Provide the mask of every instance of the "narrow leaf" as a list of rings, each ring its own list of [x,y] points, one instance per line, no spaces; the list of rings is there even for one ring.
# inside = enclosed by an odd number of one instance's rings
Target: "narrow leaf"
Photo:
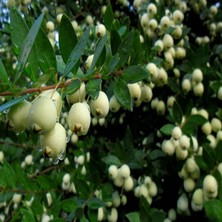
[[[86,90],[90,97],[92,97],[92,99],[96,99],[98,96],[101,85],[102,80],[100,79],[92,79],[94,80],[89,80],[86,84]]]
[[[94,68],[103,50],[107,40],[107,35],[104,35],[99,41],[96,47],[92,63],[90,67],[89,72],[91,72]]]
[[[0,112],[6,111],[7,110],[14,105],[15,105],[21,102],[29,97],[29,95],[25,95],[18,98],[14,99],[13,99],[0,106]]]
[[[172,124],[167,124],[165,125],[164,126],[160,128],[160,132],[164,134],[165,135],[166,135],[170,136],[174,127],[176,126]]]
[[[75,211],[79,206],[79,205],[76,199],[75,198],[71,198],[69,199],[65,199],[65,200],[61,202],[61,205],[62,209],[66,211],[67,212],[75,212]]]
[[[66,92],[67,94],[71,94],[77,91],[79,88],[81,84],[81,80],[80,79],[76,79],[67,87]]]
[[[18,12],[16,9],[12,9],[11,11],[10,9],[10,30],[11,38],[13,45],[16,50],[17,55],[20,51],[25,38],[29,30],[29,29],[26,23],[22,17]]]
[[[173,109],[172,108],[173,116],[173,117],[176,123],[177,122],[179,124],[180,124],[182,120],[183,114],[182,110],[180,106],[177,102],[174,102]]]
[[[70,54],[74,48],[78,41],[75,31],[69,19],[66,15],[63,15],[60,23],[59,32],[59,46],[63,60],[65,61],[63,62],[67,62],[68,59]]]
[[[89,199],[87,203],[87,206],[91,209],[97,209],[104,206],[104,202],[100,199],[93,197]]]
[[[201,126],[208,120],[206,119],[202,116],[198,114],[199,115],[192,115],[189,117],[187,119],[185,123],[182,128],[183,133],[191,135],[194,133],[198,126]]]
[[[114,71],[119,61],[119,59],[120,59],[118,54],[116,54],[116,55],[112,57],[107,65],[106,64],[103,70],[103,72],[106,76],[108,75]]]
[[[122,106],[131,111],[132,111],[132,102],[129,90],[127,84],[123,79],[119,78],[115,78],[113,89],[114,89],[114,94],[117,99]]]
[[[122,41],[120,36],[117,30],[112,30],[110,33],[110,43],[112,51],[112,54],[115,55],[118,51],[119,45],[120,47],[121,41]]]
[[[132,53],[134,40],[135,34],[134,30],[130,31],[132,32],[129,32],[123,40],[119,47],[118,51],[120,58],[119,64],[118,65],[118,69],[122,68],[125,65],[129,58],[131,54]]]
[[[37,60],[38,64],[43,72],[44,73],[50,73],[52,77],[53,76],[54,76],[56,72],[56,59],[54,51],[50,42],[48,38],[41,28],[37,35],[37,37],[35,43],[35,47],[37,56]]]
[[[14,83],[19,79],[24,69],[29,56],[32,48],[33,46],[38,33],[42,22],[44,17],[44,16],[43,12],[34,23],[28,33],[23,43],[21,50],[21,52],[18,59],[19,67],[15,77]]]
[[[104,23],[107,29],[107,30],[111,30],[112,24],[114,17],[114,16],[111,4],[108,4],[108,5],[105,12],[104,19]]]
[[[137,65],[132,65],[134,66],[130,66],[126,68],[122,74],[122,78],[128,83],[135,83],[140,81],[146,78],[148,78],[148,72],[143,68]]]
[[[5,83],[9,84],[10,82],[6,71],[3,63],[2,62],[1,58],[0,60],[0,80],[4,83]]]
[[[84,50],[85,49],[89,38],[90,28],[87,28],[87,29],[83,35],[80,39],[71,53],[68,59],[63,75],[64,77],[68,75],[70,71],[74,68],[77,63],[78,65],[78,62]]]
[[[110,154],[111,155],[108,155],[102,158],[102,161],[106,163],[108,166],[113,165],[120,166],[121,165],[121,161],[115,156]]]
[[[210,221],[214,222],[215,221],[222,221],[222,201],[220,200],[215,199],[213,200],[209,200],[205,202],[204,203],[204,209],[206,213],[206,215],[209,220]]]
[[[129,221],[130,222],[140,222],[140,219],[139,212],[133,212],[126,214],[126,216]]]

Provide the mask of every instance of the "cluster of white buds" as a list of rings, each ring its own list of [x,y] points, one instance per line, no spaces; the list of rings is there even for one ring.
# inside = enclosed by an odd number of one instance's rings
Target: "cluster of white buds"
[[[134,189],[134,195],[139,198],[140,197],[142,196],[146,198],[147,202],[150,204],[152,203],[152,199],[157,195],[158,191],[157,185],[156,184],[149,176],[145,176],[144,178],[139,178],[138,180],[138,184]]]
[[[82,175],[86,175],[87,171],[86,170],[86,163],[89,163],[90,161],[90,152],[88,152],[84,155],[82,154],[78,156],[75,156],[74,159],[76,169],[80,168],[82,170],[80,171]]]
[[[108,172],[109,176],[113,181],[114,185],[118,187],[122,187],[125,191],[131,191],[133,189],[134,185],[134,181],[130,174],[130,169],[128,165],[126,164],[124,164],[118,168],[116,165],[112,165],[108,168]]]

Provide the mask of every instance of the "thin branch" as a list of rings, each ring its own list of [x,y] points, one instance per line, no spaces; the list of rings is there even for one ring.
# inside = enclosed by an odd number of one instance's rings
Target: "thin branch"
[[[40,92],[45,91],[51,89],[65,88],[66,87],[70,85],[75,79],[73,79],[69,80],[65,81],[67,82],[55,84],[54,85],[38,87],[34,88],[27,89],[15,95],[24,95],[38,92]],[[0,93],[0,96],[11,96],[16,94],[13,92],[9,91],[5,91]],[[101,74],[100,73],[96,73],[98,74],[95,74],[93,78],[96,79],[101,78]],[[88,80],[84,78],[80,79],[84,82]]]
[[[12,146],[16,147],[25,148],[29,148],[36,149],[36,147],[29,145],[17,143],[10,142],[4,141],[0,141],[0,144]]]

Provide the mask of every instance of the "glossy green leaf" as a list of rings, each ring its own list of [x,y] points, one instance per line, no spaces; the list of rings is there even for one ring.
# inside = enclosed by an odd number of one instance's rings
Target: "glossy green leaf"
[[[183,125],[182,129],[183,133],[190,135],[193,135],[197,129],[198,126],[202,126],[205,122],[206,124],[207,119],[205,119],[202,115],[196,114],[198,115],[192,115],[188,117],[187,118],[184,125]]]
[[[75,47],[72,51],[67,61],[67,62],[63,75],[64,77],[68,75],[71,71],[73,68],[77,69],[76,65],[78,65],[79,60],[82,55],[83,52],[86,47],[89,37],[90,32],[90,28],[87,28],[87,29],[83,35],[75,46]]]
[[[174,127],[176,126],[172,124],[166,124],[160,128],[160,132],[165,135],[170,136]]]
[[[120,59],[118,54],[117,54],[111,58],[108,64],[104,66],[103,72],[105,76],[107,76],[114,71],[119,61],[119,59]]]
[[[63,62],[67,62],[68,58],[78,41],[75,31],[69,19],[66,15],[63,15],[60,23],[59,32],[59,46],[63,60],[65,61]]]
[[[101,84],[102,80],[100,79],[92,79],[94,80],[89,80],[86,84],[86,90],[88,94],[92,99],[96,99],[98,97],[101,86]]]
[[[36,220],[32,211],[30,208],[24,209],[26,208],[22,208],[21,210],[22,218],[22,222],[36,222]]]
[[[6,71],[3,63],[1,59],[0,60],[0,80],[4,83],[9,84],[10,82]]]
[[[195,159],[195,160],[200,169],[207,172],[208,170],[208,166],[206,162],[204,160],[202,156],[197,156],[196,154]]]
[[[181,123],[183,116],[183,112],[180,106],[177,102],[174,102],[174,104],[172,110],[174,121],[179,124]]]
[[[16,9],[12,9],[11,11],[10,9],[10,31],[12,43],[13,45],[16,48],[18,55],[20,51],[25,38],[29,30],[29,28],[28,26],[22,17]]]
[[[100,199],[93,197],[91,198],[87,201],[87,206],[91,209],[97,209],[104,206],[105,205],[103,201]]]
[[[25,39],[29,31],[29,28],[24,19],[19,12],[15,9],[14,9],[10,11],[10,31],[12,42],[14,49],[15,53],[18,55],[20,54],[22,49],[21,49],[24,43],[24,39]],[[24,74],[26,75],[34,82],[36,81],[36,77],[38,73],[38,61],[36,51],[36,47],[33,47],[31,50],[26,67],[24,69]]]
[[[148,202],[145,198],[144,196],[141,196],[139,205],[140,207],[140,218],[141,222],[153,221],[152,220],[150,213],[150,207]]]
[[[114,17],[114,16],[111,4],[108,4],[108,5],[105,12],[104,19],[104,23],[107,29],[107,30],[111,30],[112,25]]]
[[[2,167],[1,166],[0,175],[0,179],[1,177],[0,183],[0,187],[9,188],[15,188],[16,186],[16,176],[15,172],[13,168],[8,162],[4,161],[4,163]]]
[[[107,40],[107,34],[103,36],[99,41],[96,47],[94,54],[92,63],[90,67],[89,72],[91,72],[94,68],[95,67],[98,60],[103,50]]]
[[[126,214],[126,216],[129,221],[130,222],[141,222],[139,214],[139,212],[133,212]]]
[[[217,143],[215,150],[215,157],[218,162],[218,163],[222,162],[222,157],[221,152],[222,142],[220,139]]]
[[[214,222],[218,221],[216,222],[222,221],[222,202],[221,200],[213,199],[214,200],[209,200],[204,202],[204,209],[209,222]]]
[[[123,40],[118,49],[118,53],[119,53],[120,60],[117,67],[118,67],[118,69],[122,68],[126,63],[131,55],[131,54],[133,50],[133,46],[135,34],[134,30],[130,31],[132,32],[129,32]]]
[[[61,205],[62,209],[66,211],[67,212],[75,212],[75,211],[79,206],[79,205],[77,201],[77,199],[73,198],[69,198],[64,200],[61,202]]]
[[[214,150],[212,150],[212,148],[207,144],[203,146],[203,159],[207,165],[210,170],[214,168],[215,166],[215,161],[216,161],[214,157]]]
[[[121,161],[115,156],[110,154],[111,155],[108,155],[102,158],[102,162],[103,160],[108,166],[113,165],[120,166],[121,165]]]
[[[22,74],[22,72],[24,69],[29,56],[33,46],[38,33],[44,17],[44,16],[43,12],[34,23],[28,33],[25,39],[24,40],[21,50],[21,52],[18,59],[18,67],[19,67],[16,73],[16,75],[14,81],[14,82],[18,81],[18,80]]]
[[[6,111],[7,110],[14,105],[15,105],[21,102],[29,97],[29,95],[25,95],[11,100],[10,100],[7,102],[0,106],[0,112]]]
[[[136,65],[142,63],[142,57],[143,53],[142,53],[144,49],[143,50],[142,45],[140,41],[140,33],[139,31],[135,31],[135,36],[133,46],[133,52],[130,59],[130,65]]]
[[[155,208],[151,208],[151,212],[150,212],[152,220],[152,222],[155,222],[164,221],[164,220],[166,217],[165,213],[161,210]]]
[[[132,111],[132,101],[129,90],[127,84],[124,80],[119,77],[115,78],[113,87],[114,93],[114,94],[116,98],[123,107],[131,111]]]
[[[79,89],[81,84],[81,80],[79,79],[75,79],[66,89],[66,93],[69,94],[71,94],[75,92]]]
[[[44,74],[50,74],[51,77],[54,77],[57,71],[56,66],[56,59],[54,50],[47,36],[42,29],[40,29],[37,35],[37,37],[35,42],[35,46],[37,57],[37,59],[36,57],[39,66]]]
[[[118,51],[118,49],[122,41],[122,40],[117,30],[115,30],[115,29],[111,31],[110,34],[110,43],[112,51],[112,54],[115,55]]]
[[[140,81],[149,77],[149,75],[146,69],[142,67],[135,65],[134,66],[130,66],[126,68],[123,72],[121,76],[127,83],[135,83]]]

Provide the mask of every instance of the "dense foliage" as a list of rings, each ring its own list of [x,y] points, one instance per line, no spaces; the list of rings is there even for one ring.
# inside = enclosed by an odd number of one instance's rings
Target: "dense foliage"
[[[152,0],[85,1],[59,0],[50,1],[36,0],[1,0],[0,6],[0,94],[0,221],[55,221],[107,221],[152,222],[189,221],[222,221],[222,64],[222,9],[219,2],[203,0]]]

